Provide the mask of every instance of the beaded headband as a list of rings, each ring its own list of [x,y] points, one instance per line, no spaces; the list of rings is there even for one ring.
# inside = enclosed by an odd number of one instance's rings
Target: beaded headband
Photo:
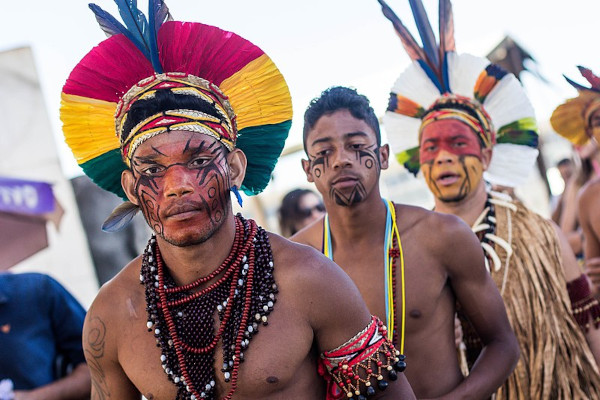
[[[237,129],[235,123],[235,115],[227,98],[218,87],[203,79],[195,76],[178,73],[157,74],[147,78],[138,83],[129,90],[118,103],[115,121],[117,135],[120,139],[121,151],[125,162],[130,168],[130,160],[137,147],[146,140],[157,135],[171,131],[184,130],[196,132],[208,135],[220,141],[230,151],[234,148],[237,137]],[[207,104],[218,114],[219,118],[200,111],[184,109],[166,110],[148,117],[127,131],[125,127],[129,111],[134,103],[139,100],[145,100],[153,98],[158,90],[168,90],[175,94],[187,95],[192,96]]]
[[[457,120],[467,125],[478,137],[483,148],[491,148],[495,143],[495,133],[490,118],[485,111],[482,106],[476,104],[466,97],[448,94],[443,96],[435,102],[423,116],[421,125],[419,131],[419,143],[421,140],[421,134],[426,126],[435,121],[450,119]]]

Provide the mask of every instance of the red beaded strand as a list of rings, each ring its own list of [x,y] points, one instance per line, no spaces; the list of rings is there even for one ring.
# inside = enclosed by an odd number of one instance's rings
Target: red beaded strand
[[[231,399],[237,388],[240,364],[244,359],[242,350],[247,348],[250,340],[258,331],[258,322],[267,325],[267,317],[273,308],[278,290],[273,275],[273,259],[267,233],[252,220],[245,221],[241,216],[235,216],[236,233],[230,253],[222,264],[211,273],[187,285],[177,286],[169,275],[155,239],[151,239],[142,262],[141,280],[146,288],[147,309],[149,318],[148,329],[153,327],[158,346],[162,349],[161,362],[169,379],[179,387],[176,399],[215,399],[214,353],[219,342],[223,343],[223,370],[226,382],[231,382],[229,392],[223,399]],[[213,313],[216,304],[220,323],[215,333]],[[199,286],[204,283],[210,285],[200,290]],[[256,316],[256,321],[251,321],[250,316]]]

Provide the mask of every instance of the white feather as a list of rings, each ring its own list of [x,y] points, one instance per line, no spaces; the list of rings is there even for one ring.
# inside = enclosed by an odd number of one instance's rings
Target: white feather
[[[478,57],[468,54],[462,54],[450,53],[448,61],[450,88],[452,93],[471,98],[474,96],[474,88],[478,78],[481,73],[490,63],[486,58]]]
[[[494,127],[497,131],[502,127],[510,123],[523,118],[531,117],[535,117],[535,113],[532,105],[527,96],[523,87],[513,74],[508,74],[501,79],[487,96],[483,104],[484,108],[490,116],[493,122]]]
[[[529,175],[533,169],[539,152],[535,149],[528,146],[505,143],[494,145],[492,158],[489,166],[487,170],[484,174],[484,179],[493,184],[510,187],[518,186],[526,182]]]
[[[419,146],[418,133],[421,122],[420,118],[414,118],[388,111],[384,114],[383,121],[383,126],[387,136],[392,151],[396,154],[407,150]]]
[[[394,84],[392,90],[393,93],[399,94],[417,103],[426,109],[433,104],[436,99],[440,97],[440,93],[436,86],[431,81],[423,69],[414,61],[398,78]]]

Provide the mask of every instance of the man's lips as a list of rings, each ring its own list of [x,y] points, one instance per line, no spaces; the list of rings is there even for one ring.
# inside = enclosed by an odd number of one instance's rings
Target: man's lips
[[[332,186],[343,187],[353,186],[358,182],[358,178],[354,176],[345,175],[334,179],[332,182]]]
[[[459,174],[447,172],[441,174],[436,178],[436,182],[438,185],[445,186],[449,186],[457,182],[461,177]]]
[[[167,207],[164,213],[165,217],[170,218],[176,218],[180,219],[188,217],[200,211],[202,207],[199,203],[195,203],[176,204],[170,205],[172,206]]]

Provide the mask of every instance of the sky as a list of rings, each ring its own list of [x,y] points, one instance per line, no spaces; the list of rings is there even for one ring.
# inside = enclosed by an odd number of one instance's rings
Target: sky
[[[170,0],[168,4],[174,19],[201,22],[235,32],[261,47],[277,64],[289,84],[294,106],[294,120],[287,146],[301,143],[302,116],[310,100],[328,87],[338,85],[352,86],[369,97],[378,116],[384,114],[390,87],[409,61],[390,23],[383,16],[376,0],[306,0],[300,1],[278,0]],[[454,0],[453,5],[457,51],[484,56],[508,34],[537,59],[539,71],[551,82],[547,86],[526,73],[521,77],[535,107],[541,126],[546,125],[551,111],[566,98],[575,96],[575,91],[562,79],[562,73],[583,83],[575,66],[583,65],[600,73],[600,52],[595,41],[599,38],[597,21],[600,9],[598,0],[572,0],[568,2],[556,0]],[[65,174],[69,177],[81,174],[62,138],[59,110],[61,89],[71,70],[90,49],[105,38],[85,1],[76,0],[28,1],[13,1],[3,3],[4,17],[0,29],[0,51],[25,46],[32,46],[44,96]],[[387,0],[389,4],[416,36],[416,32],[407,0]],[[437,1],[423,0],[434,27],[437,31]],[[97,4],[116,15],[116,7],[111,0],[98,0]],[[147,1],[139,0],[139,8],[146,11]]]

